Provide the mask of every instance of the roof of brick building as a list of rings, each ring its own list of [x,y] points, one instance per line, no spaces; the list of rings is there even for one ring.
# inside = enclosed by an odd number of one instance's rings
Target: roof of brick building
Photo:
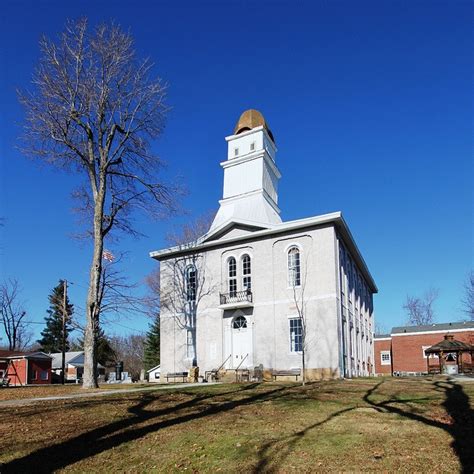
[[[391,334],[415,333],[419,332],[434,331],[444,331],[464,329],[469,330],[467,329],[474,330],[474,322],[465,321],[461,322],[437,323],[426,325],[410,326],[406,326],[396,327],[392,328]]]

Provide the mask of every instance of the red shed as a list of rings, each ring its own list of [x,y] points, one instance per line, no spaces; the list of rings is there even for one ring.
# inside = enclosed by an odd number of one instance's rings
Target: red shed
[[[48,355],[42,352],[25,352],[0,350],[0,379],[4,378],[9,379],[9,384],[15,386],[34,384],[51,384],[51,372],[52,358]]]

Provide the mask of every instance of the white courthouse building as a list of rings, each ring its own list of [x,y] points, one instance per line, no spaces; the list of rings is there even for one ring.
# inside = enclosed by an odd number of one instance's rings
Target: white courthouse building
[[[375,283],[340,212],[283,222],[278,204],[278,182],[281,176],[277,165],[275,140],[262,115],[257,110],[248,110],[242,114],[232,135],[226,137],[228,148],[227,159],[221,163],[224,173],[223,195],[218,212],[208,232],[195,241],[150,253],[152,257],[160,262],[161,304],[161,380],[166,382],[166,374],[181,372],[197,365],[201,374],[220,368],[229,371],[260,366],[266,371],[282,371],[302,368],[302,353],[304,348],[307,379],[366,376],[374,373],[373,318],[373,294],[378,291]]]

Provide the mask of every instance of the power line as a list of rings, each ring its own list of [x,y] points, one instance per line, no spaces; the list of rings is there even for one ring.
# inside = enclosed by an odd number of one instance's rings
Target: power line
[[[123,328],[136,332],[144,334],[146,334],[147,331],[145,331],[134,328],[129,327],[116,322],[110,321],[103,321],[104,324],[114,324]]]

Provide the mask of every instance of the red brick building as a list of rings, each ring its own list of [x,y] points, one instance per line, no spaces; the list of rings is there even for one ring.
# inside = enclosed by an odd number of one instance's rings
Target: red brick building
[[[454,322],[419,326],[394,327],[389,335],[375,335],[374,340],[375,371],[376,375],[418,375],[427,373],[427,357],[424,351],[443,340],[445,335],[449,334],[459,341],[474,345],[474,322]]]
[[[42,352],[24,352],[0,350],[0,379],[9,379],[10,386],[51,384],[51,370],[52,358],[48,355]]]

